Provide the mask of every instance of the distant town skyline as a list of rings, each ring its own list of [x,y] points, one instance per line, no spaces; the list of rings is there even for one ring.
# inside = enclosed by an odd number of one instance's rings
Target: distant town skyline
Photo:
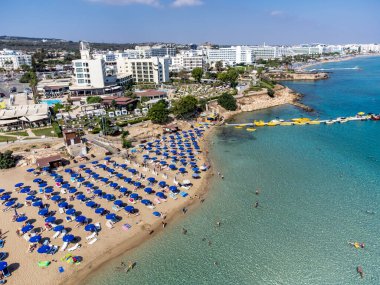
[[[0,6],[4,12],[0,20],[0,35],[51,38],[55,38],[75,41],[84,40],[92,42],[128,43],[149,42],[199,43],[208,42],[218,44],[282,44],[286,45],[308,43],[346,44],[351,43],[373,43],[380,42],[380,18],[378,14],[380,7],[380,1],[372,0],[299,1],[295,0],[284,1],[276,0],[261,2],[246,0],[92,0],[36,0],[32,1],[22,0],[3,0]]]

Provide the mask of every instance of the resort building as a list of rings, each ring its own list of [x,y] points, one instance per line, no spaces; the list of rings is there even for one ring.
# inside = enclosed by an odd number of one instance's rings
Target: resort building
[[[131,74],[134,81],[137,82],[141,82],[154,83],[158,84],[169,81],[169,58],[150,57],[152,58],[141,58],[137,59],[123,58],[118,58],[116,62],[117,62],[117,69],[118,73],[127,74]]]
[[[255,61],[255,56],[251,48],[247,46],[230,46],[232,47],[215,49],[209,48],[205,51],[207,58],[208,63],[214,63],[220,61],[227,63],[228,65],[243,64],[253,64]]]
[[[32,62],[32,58],[31,55],[23,54],[22,52],[5,49],[3,49],[0,53],[0,68],[3,68],[7,70],[15,70],[20,69],[22,65],[26,65],[31,66]]]
[[[70,88],[70,92],[75,95],[99,95],[110,94],[121,95],[123,91],[123,86],[132,80],[131,74],[117,72],[116,67],[107,67],[103,58],[93,58],[90,53],[90,48],[88,43],[82,42],[81,41],[80,46],[81,59],[73,60],[74,78],[74,84]]]

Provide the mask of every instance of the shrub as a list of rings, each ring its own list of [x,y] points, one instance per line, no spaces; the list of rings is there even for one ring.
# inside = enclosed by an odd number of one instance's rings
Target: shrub
[[[63,137],[62,131],[61,128],[57,122],[53,122],[52,125],[54,131],[58,138],[59,136],[59,138]]]
[[[237,108],[236,100],[231,94],[225,93],[224,92],[217,100],[218,104],[227,110],[231,111],[235,111]]]
[[[17,162],[17,158],[14,156],[12,151],[6,151],[2,153],[0,151],[0,169],[7,169],[15,167]]]
[[[267,92],[268,95],[273,98],[275,93],[275,91],[273,89],[269,88]]]

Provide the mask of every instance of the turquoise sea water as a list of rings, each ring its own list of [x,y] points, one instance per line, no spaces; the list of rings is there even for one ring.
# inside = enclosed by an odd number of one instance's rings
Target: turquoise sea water
[[[214,177],[211,189],[204,204],[136,250],[113,261],[89,280],[87,284],[101,285],[134,284],[345,284],[380,284],[380,122],[350,122],[345,124],[262,128],[254,133],[227,127],[220,129],[215,137],[211,153],[215,169],[224,173],[225,181]],[[380,113],[380,58],[373,57],[323,65],[323,68],[332,68],[331,78],[326,81],[286,83],[290,87],[306,95],[303,101],[317,110],[313,117],[328,118],[353,115],[360,111]],[[290,105],[241,115],[233,120],[239,122],[249,122],[255,119],[269,120],[278,117],[285,119],[309,115]],[[122,261],[137,260],[137,266],[132,272],[126,273],[117,272],[113,269]],[[367,248],[360,250],[354,249],[347,244],[348,240],[365,242]],[[366,276],[360,281],[356,271],[357,265],[362,265]],[[187,235],[180,234],[183,227],[189,230]],[[218,220],[223,223],[219,229],[214,225]],[[341,69],[358,66],[360,70]],[[252,206],[259,199],[259,209]],[[261,191],[259,196],[254,195],[257,188]],[[376,212],[368,215],[367,210]]]

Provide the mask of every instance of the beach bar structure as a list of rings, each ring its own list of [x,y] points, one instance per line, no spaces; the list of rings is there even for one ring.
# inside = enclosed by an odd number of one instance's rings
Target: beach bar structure
[[[47,104],[35,104],[31,105],[23,105],[7,107],[6,109],[0,109],[0,130],[6,131],[7,130],[11,130],[24,129],[30,127],[37,127],[42,125],[46,125],[50,124],[50,115],[49,108]]]
[[[37,167],[43,168],[44,167],[56,168],[61,166],[63,165],[63,161],[61,156],[58,154],[54,155],[53,155],[46,157],[44,157],[36,159],[36,163]]]

